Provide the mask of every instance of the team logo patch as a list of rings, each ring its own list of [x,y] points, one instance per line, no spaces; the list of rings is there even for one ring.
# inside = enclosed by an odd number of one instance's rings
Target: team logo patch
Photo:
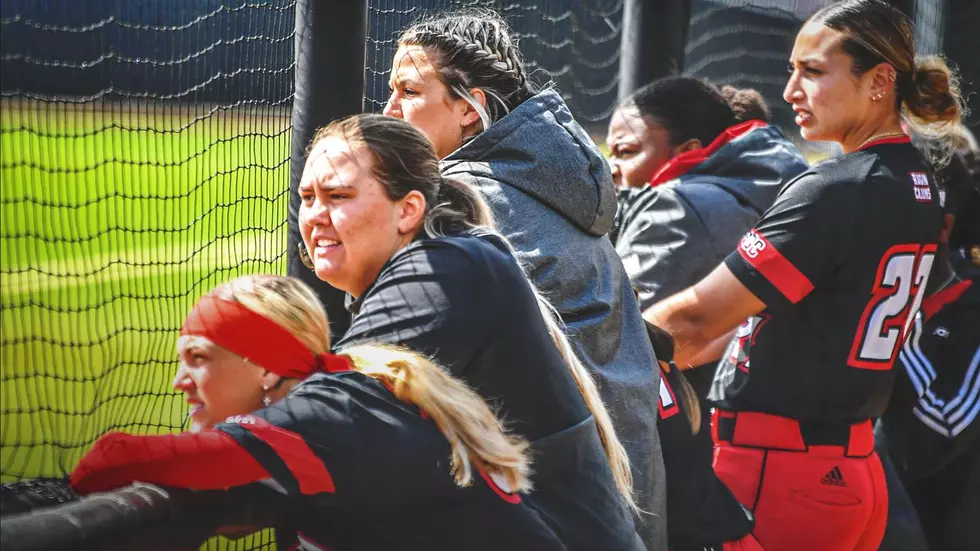
[[[926,174],[922,172],[909,172],[912,181],[914,194],[916,200],[920,202],[932,202],[932,196],[928,178]]]
[[[740,249],[750,258],[756,258],[766,247],[766,242],[753,230],[744,235],[740,242]]]

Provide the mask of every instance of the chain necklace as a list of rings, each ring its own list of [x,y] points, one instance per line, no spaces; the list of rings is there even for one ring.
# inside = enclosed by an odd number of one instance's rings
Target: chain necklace
[[[907,137],[904,132],[888,132],[890,133],[885,133],[874,135],[860,144],[860,146],[855,150],[861,150],[869,144],[873,142],[878,140],[890,138]]]

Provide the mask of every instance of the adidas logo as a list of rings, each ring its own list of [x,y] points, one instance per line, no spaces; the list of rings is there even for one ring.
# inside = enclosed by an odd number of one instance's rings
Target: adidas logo
[[[821,479],[821,483],[829,485],[844,487],[846,486],[844,479],[840,470],[838,466],[836,466],[831,470]]]

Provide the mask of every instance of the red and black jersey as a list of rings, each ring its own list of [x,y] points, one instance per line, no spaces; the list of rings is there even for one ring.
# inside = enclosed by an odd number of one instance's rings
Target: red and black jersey
[[[658,426],[667,476],[668,546],[673,551],[713,548],[722,549],[724,542],[738,541],[750,533],[754,525],[749,512],[744,509],[724,483],[715,475],[712,464],[713,446],[708,416],[702,416],[699,432],[695,435],[685,412],[685,397],[680,391],[683,376],[678,369],[665,370],[661,364],[661,383]]]
[[[923,297],[936,252],[942,220],[938,193],[925,162],[907,138],[879,140],[856,152],[817,165],[787,185],[756,227],[743,237],[736,251],[725,260],[730,271],[767,306],[764,311],[744,324],[720,364],[710,395],[716,405],[725,410],[764,412],[802,420],[827,423],[848,423],[879,416],[885,410],[893,379],[892,366]]]
[[[564,545],[520,494],[508,493],[488,474],[475,472],[473,485],[460,489],[450,472],[450,446],[438,428],[420,410],[395,398],[383,384],[359,372],[317,373],[296,387],[285,399],[259,412],[230,418],[209,431],[159,436],[132,436],[113,432],[100,439],[72,473],[72,486],[81,494],[114,489],[138,481],[164,486],[200,490],[219,490],[259,483],[272,484],[289,496],[291,516],[285,519],[305,549],[487,549],[564,550]]]

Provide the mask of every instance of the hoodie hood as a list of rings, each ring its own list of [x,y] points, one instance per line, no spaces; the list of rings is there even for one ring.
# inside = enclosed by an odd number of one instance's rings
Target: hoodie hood
[[[604,235],[611,229],[616,207],[615,189],[608,165],[598,148],[585,131],[574,119],[562,98],[555,90],[549,89],[535,95],[441,161],[443,176],[449,178],[460,173],[493,180],[518,189],[571,221],[580,229],[594,235]]]
[[[799,174],[807,168],[806,160],[778,128],[757,120],[752,120],[730,127],[705,148],[688,152],[673,158],[652,178],[650,186],[654,186],[676,180],[680,185],[688,181],[716,185],[734,196],[742,203],[750,205],[761,215],[772,203],[780,188],[788,182],[787,175]]]

